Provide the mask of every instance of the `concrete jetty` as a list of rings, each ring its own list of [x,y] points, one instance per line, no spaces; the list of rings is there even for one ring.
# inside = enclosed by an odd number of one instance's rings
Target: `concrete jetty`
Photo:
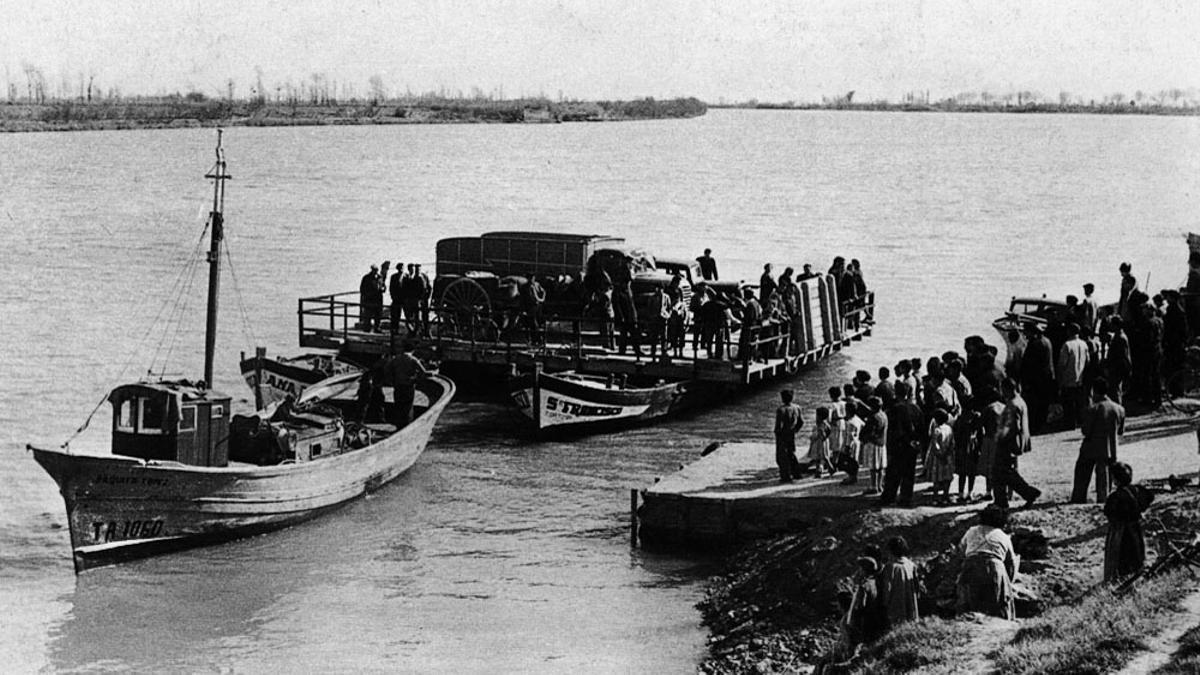
[[[875,508],[876,496],[865,496],[865,471],[856,485],[841,485],[844,474],[822,479],[807,478],[788,484],[780,484],[774,458],[774,441],[725,442],[706,455],[640,491],[636,517],[638,539],[647,548],[676,547],[720,548],[761,537],[801,530],[825,518],[855,510]],[[1163,479],[1171,475],[1192,477],[1200,467],[1196,429],[1200,419],[1158,414],[1129,419],[1118,452],[1119,459],[1132,465],[1136,481]],[[1081,435],[1077,429],[1033,437],[1033,451],[1020,459],[1020,473],[1044,494],[1039,502],[1062,502],[1069,499]],[[946,508],[922,504],[928,499],[921,492],[930,484],[917,482],[916,509],[934,511]],[[1094,482],[1088,496],[1095,501]],[[1013,505],[1018,507],[1022,500],[1017,496]]]

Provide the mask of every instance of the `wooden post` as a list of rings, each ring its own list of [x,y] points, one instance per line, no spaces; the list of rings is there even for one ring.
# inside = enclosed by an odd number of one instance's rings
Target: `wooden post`
[[[581,359],[582,346],[581,321],[577,319],[573,321],[573,333],[575,352],[575,360],[577,364]]]
[[[256,347],[255,354],[255,387],[254,391],[255,399],[255,410],[261,410],[264,406],[262,392],[262,384],[263,360],[266,354],[266,347]]]
[[[631,547],[636,547],[638,543],[638,519],[637,514],[639,497],[637,489],[630,489],[630,543]]]
[[[531,399],[530,403],[536,432],[542,431],[542,408],[540,404],[540,381],[544,365],[540,362],[534,362],[533,381],[531,392]]]
[[[334,295],[329,295],[329,329],[331,333],[336,332],[336,311]]]
[[[303,345],[305,316],[304,299],[298,299],[298,344]]]

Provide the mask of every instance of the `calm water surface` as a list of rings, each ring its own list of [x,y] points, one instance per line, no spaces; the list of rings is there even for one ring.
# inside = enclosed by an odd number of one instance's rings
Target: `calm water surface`
[[[203,276],[197,276],[181,316],[160,312],[197,242],[209,202],[205,181],[215,134],[209,130],[0,135],[0,307],[0,395],[4,488],[0,509],[0,660],[14,670],[304,670],[688,672],[703,657],[705,635],[694,607],[713,561],[632,551],[626,540],[628,492],[690,459],[711,439],[764,438],[775,388],[753,392],[729,406],[650,429],[568,443],[531,443],[510,435],[511,413],[490,403],[452,405],[415,470],[387,488],[318,521],[280,533],[73,576],[62,503],[54,486],[23,449],[26,442],[62,443],[113,385],[166,360],[174,373],[193,375],[202,368]],[[369,262],[431,262],[436,239],[504,228],[613,234],[665,253],[692,255],[713,247],[724,276],[756,279],[762,262],[824,267],[835,254],[859,258],[880,302],[876,335],[794,381],[804,402],[853,371],[957,347],[965,334],[990,332],[989,323],[1015,293],[1065,294],[1093,280],[1103,301],[1115,295],[1117,264],[1126,259],[1153,289],[1180,283],[1187,269],[1183,233],[1200,227],[1200,120],[1186,118],[715,111],[698,120],[592,125],[232,129],[225,135],[232,182],[226,210],[233,266],[224,286],[217,386],[246,397],[236,372],[238,353],[261,343],[276,353],[296,352],[296,297],[353,289]],[[105,441],[110,411],[105,404],[79,443]],[[163,323],[178,326],[178,339],[164,338]]]

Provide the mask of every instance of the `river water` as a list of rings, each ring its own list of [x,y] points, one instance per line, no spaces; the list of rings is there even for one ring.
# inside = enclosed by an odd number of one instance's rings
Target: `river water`
[[[202,366],[204,273],[195,278],[180,320],[162,310],[199,239],[210,197],[203,175],[212,161],[213,130],[159,130],[0,135],[0,307],[0,402],[4,487],[0,508],[0,656],[6,670],[266,671],[291,670],[689,672],[704,655],[705,634],[695,607],[715,560],[646,553],[628,546],[628,491],[689,461],[712,439],[766,439],[777,386],[755,391],[727,406],[651,428],[565,443],[524,441],[511,435],[512,412],[484,401],[453,404],[415,469],[387,488],[310,524],[256,538],[73,575],[61,498],[24,448],[26,442],[62,443],[112,387],[165,360],[169,373],[197,376]],[[984,334],[1012,294],[1066,294],[1093,280],[1101,302],[1115,297],[1118,263],[1128,259],[1153,289],[1181,283],[1186,271],[1185,231],[1200,228],[1200,120],[1195,118],[738,111],[719,110],[694,120],[600,124],[229,129],[224,137],[231,174],[225,218],[233,265],[224,282],[216,386],[238,397],[248,396],[236,373],[238,353],[262,344],[275,353],[296,352],[296,298],[354,288],[371,261],[432,262],[436,239],[506,229],[613,234],[663,253],[694,256],[710,246],[725,277],[757,278],[762,262],[825,267],[835,254],[859,258],[879,301],[876,336],[799,375],[791,384],[806,404],[854,371],[958,347],[966,334]],[[111,413],[105,404],[77,444],[104,441]]]

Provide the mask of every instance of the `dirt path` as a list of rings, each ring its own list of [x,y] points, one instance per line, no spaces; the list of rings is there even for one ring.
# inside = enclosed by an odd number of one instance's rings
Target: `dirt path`
[[[1178,650],[1180,637],[1194,626],[1200,625],[1200,591],[1196,591],[1184,598],[1181,604],[1181,610],[1159,634],[1148,641],[1149,650],[1132,660],[1117,675],[1139,675],[1152,672],[1169,662],[1173,654]]]
[[[965,623],[969,623],[969,630],[972,636],[968,643],[962,647],[955,649],[955,656],[950,660],[955,663],[955,671],[966,673],[988,673],[995,672],[995,663],[987,656],[1011,641],[1021,625],[1019,622],[978,614],[973,614],[959,619]],[[945,673],[944,663],[933,670],[936,672]]]

